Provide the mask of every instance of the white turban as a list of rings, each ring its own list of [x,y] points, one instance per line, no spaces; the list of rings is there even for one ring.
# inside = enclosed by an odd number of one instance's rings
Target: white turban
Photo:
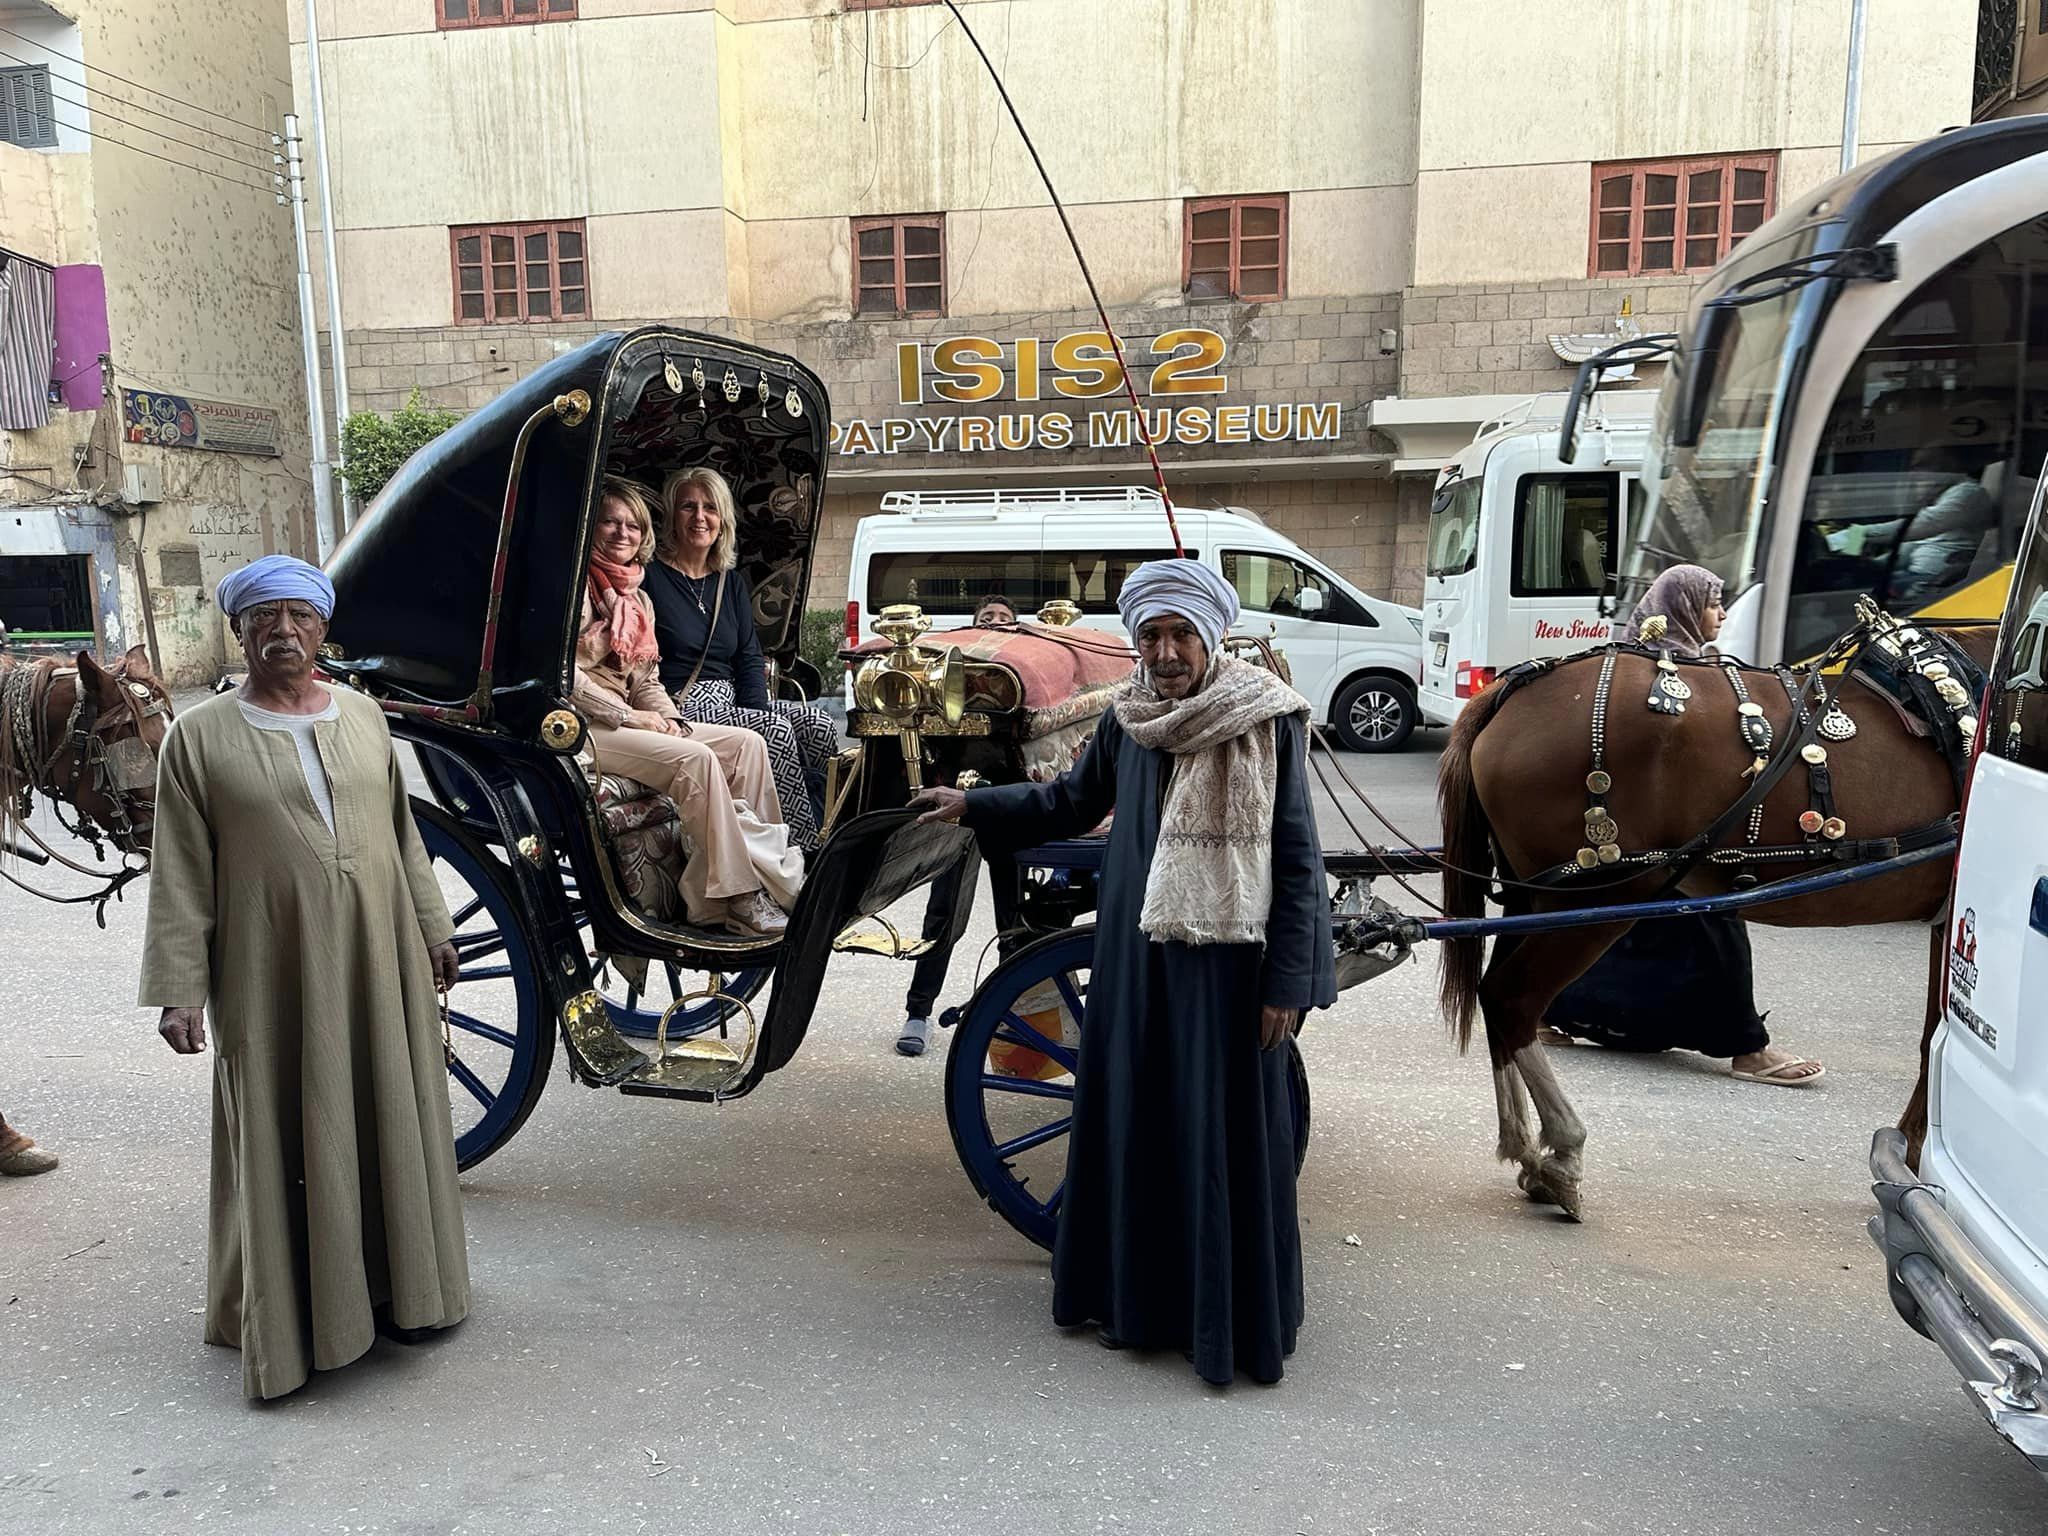
[[[293,599],[303,600],[313,606],[323,621],[330,619],[335,605],[335,589],[325,573],[311,564],[287,555],[267,555],[225,576],[217,586],[216,600],[223,613],[230,617],[257,603]]]
[[[1143,562],[1124,580],[1117,599],[1123,622],[1134,641],[1140,625],[1163,614],[1177,614],[1193,624],[1211,653],[1216,651],[1222,638],[1240,614],[1236,590],[1218,573],[1194,558],[1174,558]]]

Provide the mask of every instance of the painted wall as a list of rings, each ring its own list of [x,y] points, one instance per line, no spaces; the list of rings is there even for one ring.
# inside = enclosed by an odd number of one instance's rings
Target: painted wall
[[[1585,277],[1592,163],[1605,160],[1780,149],[1780,203],[1835,174],[1840,140],[1850,0],[1554,0],[1521,9],[1509,27],[1493,0],[1425,0],[1420,61],[1414,283],[1432,285]],[[1976,9],[1975,0],[1870,0],[1864,61],[1860,138],[1865,158],[1968,120]],[[1471,110],[1480,88],[1488,109]]]

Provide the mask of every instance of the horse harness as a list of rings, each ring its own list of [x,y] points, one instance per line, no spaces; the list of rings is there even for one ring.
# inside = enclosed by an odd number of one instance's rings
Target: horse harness
[[[1837,702],[1840,689],[1857,672],[1929,726],[1960,793],[1977,724],[1973,702],[1983,683],[1982,669],[1948,637],[1901,624],[1865,598],[1858,600],[1858,624],[1807,668],[1771,667],[1792,706],[1784,741],[1780,742],[1763,707],[1752,699],[1740,664],[1722,657],[1686,662],[1689,669],[1721,671],[1737,703],[1736,731],[1752,760],[1743,774],[1749,785],[1706,829],[1677,848],[1623,853],[1620,828],[1607,803],[1614,782],[1605,764],[1606,731],[1616,659],[1624,651],[1652,658],[1658,670],[1644,707],[1656,714],[1679,717],[1696,694],[1669,652],[1653,644],[1663,631],[1653,618],[1645,645],[1614,643],[1603,648],[1591,722],[1591,770],[1585,778],[1584,841],[1574,858],[1518,884],[1552,888],[1570,885],[1596,870],[1669,870],[1658,899],[1667,898],[1700,862],[1737,868],[1732,884],[1743,890],[1760,882],[1750,865],[1787,860],[1852,864],[1887,859],[1954,839],[1956,815],[1891,837],[1852,840],[1835,801],[1827,744],[1852,740],[1858,727]],[[1798,817],[1800,843],[1766,846],[1761,842],[1767,795],[1799,764],[1806,769],[1810,804]],[[1494,686],[1518,687],[1572,658],[1540,658],[1513,670]],[[1714,845],[1740,827],[1744,841],[1734,848]],[[1842,670],[1830,681],[1826,670],[1839,662]]]
[[[107,839],[124,855],[138,851],[137,805],[154,784],[155,760],[143,733],[147,719],[168,713],[168,702],[146,685],[114,672],[123,709],[103,712],[75,668],[45,660],[0,671],[0,729],[11,749],[11,764],[0,764],[0,793],[13,798],[22,830],[47,855],[77,872],[101,877],[107,872],[80,865],[51,849],[26,825],[35,790],[50,798],[59,825],[91,846],[96,859],[105,860]],[[96,901],[103,927],[105,902],[144,870],[144,866],[126,866],[109,876],[106,889],[92,896],[56,898],[5,875],[12,884],[50,900],[63,902]],[[67,822],[63,807],[76,804],[81,787],[96,791],[112,809],[104,830],[83,812]],[[51,730],[47,704],[57,682],[73,680],[73,703],[61,731]],[[134,733],[120,740],[107,739],[127,723]],[[69,771],[60,781],[56,769],[69,751]]]

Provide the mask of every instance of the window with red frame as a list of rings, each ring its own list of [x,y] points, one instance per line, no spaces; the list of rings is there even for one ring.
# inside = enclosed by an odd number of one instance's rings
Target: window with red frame
[[[533,23],[576,19],[578,0],[436,0],[438,28],[445,29]]]
[[[1280,196],[1188,200],[1185,204],[1183,290],[1193,298],[1227,298],[1255,302],[1286,298],[1287,198]]]
[[[580,220],[457,227],[450,229],[457,323],[465,324],[514,323],[586,318],[589,310],[584,224]]]
[[[945,263],[943,215],[858,218],[852,221],[854,268],[854,313],[941,316],[945,313]]]
[[[1744,237],[1770,218],[1775,202],[1776,153],[1672,160],[1611,163],[1593,166],[1589,274],[1595,278],[1693,272],[1711,268]]]

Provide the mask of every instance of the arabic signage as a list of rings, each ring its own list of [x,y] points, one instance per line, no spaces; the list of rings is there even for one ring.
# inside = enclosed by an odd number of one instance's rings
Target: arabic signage
[[[896,350],[896,402],[902,414],[832,423],[831,445],[848,456],[1141,447],[1146,434],[1159,445],[1337,442],[1342,435],[1343,407],[1337,402],[1224,403],[1189,398],[1227,393],[1227,339],[1211,329],[1183,328],[1163,332],[1118,361],[1109,334],[1099,330],[1068,333],[1046,345],[1041,338],[1017,337],[1006,343],[984,335],[901,343]],[[1126,399],[1126,363],[1131,383],[1145,405],[1142,426]],[[1006,404],[1013,408],[968,415],[945,407]]]
[[[274,456],[278,454],[279,412],[269,408],[206,400],[149,390],[122,389],[123,434],[126,442],[158,446]]]

